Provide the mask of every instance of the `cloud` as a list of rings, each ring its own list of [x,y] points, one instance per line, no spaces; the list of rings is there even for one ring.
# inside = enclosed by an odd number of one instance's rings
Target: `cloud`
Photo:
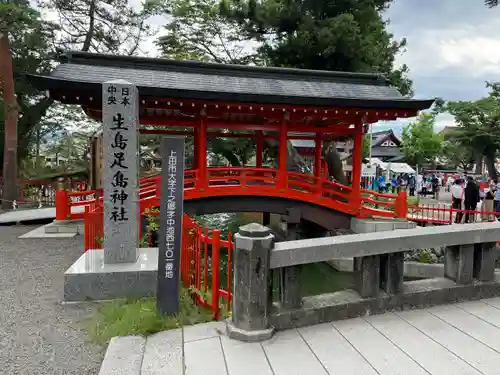
[[[410,69],[410,76],[414,81],[416,94],[434,97],[438,96],[448,100],[474,100],[486,94],[485,81],[500,81],[500,39],[498,39],[498,30],[500,26],[500,9],[488,9],[481,0],[472,1],[468,0],[399,0],[394,2],[385,15],[390,21],[388,28],[397,39],[406,37],[408,44],[407,51],[396,59],[398,64],[406,63]]]

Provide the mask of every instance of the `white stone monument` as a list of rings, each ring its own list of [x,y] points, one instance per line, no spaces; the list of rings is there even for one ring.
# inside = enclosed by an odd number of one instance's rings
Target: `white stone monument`
[[[129,82],[122,80],[116,80],[103,83],[102,100],[102,106],[104,169],[103,177],[104,193],[104,264],[131,262],[136,262],[138,256],[137,249],[139,242],[139,222],[140,218],[138,192],[138,119],[139,101],[137,88]]]

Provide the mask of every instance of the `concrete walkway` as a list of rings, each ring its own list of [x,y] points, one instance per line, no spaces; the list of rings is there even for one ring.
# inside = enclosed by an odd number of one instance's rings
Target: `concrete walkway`
[[[151,336],[146,340],[140,337],[114,338],[111,342],[102,367],[99,374],[158,375],[334,375],[495,375],[500,374],[500,298],[483,300],[421,310],[415,310],[341,321],[280,332],[267,342],[249,344],[231,340],[224,336],[224,322],[214,322],[161,333]]]

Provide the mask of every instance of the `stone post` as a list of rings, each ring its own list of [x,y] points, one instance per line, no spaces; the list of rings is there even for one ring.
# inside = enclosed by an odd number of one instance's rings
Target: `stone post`
[[[300,308],[302,304],[302,300],[300,280],[302,268],[302,265],[297,265],[286,267],[280,269],[280,302],[285,309],[295,309]],[[291,241],[299,239],[299,235],[298,234],[300,229],[298,224],[293,224],[287,223],[286,232],[286,240]]]
[[[104,171],[103,175],[104,199],[104,262],[108,264],[130,262],[136,262],[139,232],[138,168],[138,114],[139,100],[137,88],[128,82],[121,80],[104,82],[102,89],[102,104]]]
[[[473,275],[478,281],[482,281],[486,282],[490,281],[494,281],[496,254],[496,243],[482,243],[474,245],[474,258]]]
[[[380,286],[380,256],[375,255],[373,256],[358,257],[354,258],[354,273],[356,290],[362,298],[378,297]]]
[[[268,319],[270,307],[269,295],[270,281],[269,273],[270,257],[274,237],[268,228],[256,223],[251,223],[239,228],[239,233],[234,235],[235,245],[233,262],[234,266],[233,276],[234,280],[232,317],[227,326],[227,333],[230,338],[248,342],[262,341],[270,338],[275,330],[269,326]]]
[[[464,244],[466,245],[453,246],[447,247],[445,251],[444,268],[445,277],[454,281],[458,284],[471,284],[473,280],[474,247],[474,244]]]
[[[400,292],[403,290],[404,274],[404,252],[399,252],[397,253],[393,253],[380,255],[380,288],[388,294],[395,294]]]

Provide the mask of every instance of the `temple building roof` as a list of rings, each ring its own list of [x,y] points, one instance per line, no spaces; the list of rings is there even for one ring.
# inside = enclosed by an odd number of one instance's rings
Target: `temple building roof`
[[[281,68],[246,66],[138,57],[108,55],[79,52],[64,52],[57,57],[60,63],[48,76],[33,75],[29,77],[34,86],[42,90],[48,90],[55,99],[68,103],[79,104],[75,96],[91,95],[99,101],[102,83],[112,80],[121,79],[127,80],[138,87],[141,97],[174,98],[262,104],[275,104],[301,106],[367,108],[415,111],[429,108],[434,100],[416,100],[405,98],[389,82],[385,77],[379,74],[336,72]]]

